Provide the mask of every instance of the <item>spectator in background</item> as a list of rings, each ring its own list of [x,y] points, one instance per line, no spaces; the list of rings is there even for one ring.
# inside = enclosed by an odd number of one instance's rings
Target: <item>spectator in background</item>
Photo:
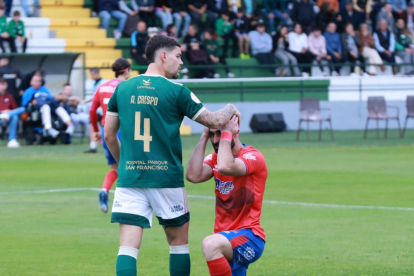
[[[272,36],[276,34],[274,27],[275,23],[275,18],[279,20],[283,25],[287,24],[289,19],[290,19],[285,9],[284,2],[283,0],[264,0],[263,3],[264,9],[262,10],[263,16],[267,18],[268,19],[269,29]]]
[[[220,15],[224,13],[229,13],[229,8],[228,1],[226,0],[208,0],[208,10],[217,14],[218,15]]]
[[[215,64],[220,63],[226,66],[224,69],[228,78],[232,78],[236,75],[232,74],[227,66],[225,55],[221,54],[220,55],[219,45],[217,41],[214,37],[214,30],[210,29],[212,30],[209,30],[204,33],[204,37],[203,46],[205,49],[209,59],[209,64]]]
[[[320,9],[322,7],[323,3],[329,3],[329,5],[330,9],[334,11],[336,13],[340,12],[339,11],[339,4],[338,0],[317,0],[317,5]]]
[[[315,23],[315,18],[316,18],[314,10],[314,5],[308,0],[302,0],[298,3],[295,3],[293,8],[292,11],[291,16],[293,21],[299,23],[305,34],[309,34],[312,30]]]
[[[360,23],[358,17],[359,15],[354,11],[353,4],[352,0],[348,0],[345,5],[345,9],[340,12],[340,16],[338,19],[338,30],[341,31],[345,31],[345,27],[346,23],[351,22],[353,25],[355,29],[357,29]]]
[[[316,17],[316,26],[319,26],[323,31],[325,30],[327,25],[331,22],[335,22],[336,20],[336,12],[331,9],[330,7],[330,3],[328,2],[324,2],[321,6],[321,7],[320,11]]]
[[[280,60],[286,67],[280,67],[277,73],[280,76],[291,76],[291,68],[287,66],[290,64],[295,66],[292,67],[295,76],[300,76],[300,71],[297,65],[297,61],[295,57],[288,51],[289,47],[288,36],[288,29],[286,25],[282,25],[279,31],[273,38],[273,48],[272,52],[275,54],[276,58]]]
[[[38,69],[26,75],[25,76],[21,82],[19,89],[20,91],[20,95],[23,95],[23,92],[31,86],[31,81],[33,77],[34,76],[36,75],[41,77],[42,85],[43,87],[45,84],[45,80],[46,72],[41,68]]]
[[[144,20],[137,23],[137,31],[134,32],[131,36],[131,55],[134,60],[140,65],[147,65],[147,60],[145,55],[145,51],[146,45],[149,39],[149,37],[147,31],[147,26]]]
[[[395,44],[396,55],[400,57],[404,62],[412,65],[407,65],[403,66],[403,75],[410,75],[414,74],[414,66],[413,68],[414,60],[414,49],[411,48],[412,42],[412,33],[405,27],[405,23],[403,19],[398,19],[397,22],[396,45]]]
[[[5,14],[7,17],[11,17],[10,16],[11,9],[13,5],[13,0],[3,0],[0,2],[4,3],[5,9]]]
[[[246,16],[249,18],[251,18],[253,13],[253,0],[243,0],[245,7],[246,12]]]
[[[389,30],[386,20],[381,20],[379,23],[379,30],[374,33],[373,37],[375,41],[375,47],[383,61],[385,61],[389,63],[395,63],[395,38],[394,33]],[[395,75],[395,67],[393,64],[393,72]]]
[[[395,20],[397,20],[401,17],[403,13],[406,9],[407,5],[407,1],[405,0],[388,0],[389,4],[390,2],[392,6],[392,12]]]
[[[14,11],[13,16],[13,20],[10,20],[8,27],[8,31],[10,35],[10,39],[11,51],[13,52],[17,52],[15,44],[16,39],[20,41],[23,45],[23,49],[22,50],[24,54],[26,52],[27,44],[27,39],[25,36],[25,27],[23,21],[20,20],[20,12],[18,11]]]
[[[359,25],[363,23],[370,18],[370,14],[372,5],[372,0],[353,0],[353,6],[356,17],[357,25],[353,24],[355,29],[359,29]]]
[[[177,37],[185,37],[188,31],[188,29],[191,23],[191,16],[188,14],[187,9],[186,0],[170,0],[171,2],[170,6],[171,5],[173,9],[173,16],[175,20],[175,24],[177,31]],[[180,33],[182,23],[184,20],[184,25],[181,32]]]
[[[92,90],[93,90],[93,94],[94,94],[99,86],[100,85],[104,82],[106,81],[101,77],[100,73],[100,69],[98,68],[91,68],[90,70],[90,74],[91,78],[94,82]]]
[[[302,26],[297,22],[294,26],[294,30],[288,34],[289,50],[297,60],[299,64],[306,64],[302,69],[302,75],[305,77],[309,77],[311,69],[309,65],[312,63],[312,54],[308,50],[309,46],[308,45],[308,38],[306,34],[302,30]]]
[[[190,15],[192,19],[192,22],[198,26],[201,26],[201,20],[204,13],[207,17],[207,19],[204,25],[204,29],[202,30],[206,30],[212,28],[215,22],[219,15],[216,13],[208,9],[208,0],[187,0],[187,5],[189,12]]]
[[[17,140],[17,134],[16,136],[18,126],[19,116],[25,112],[25,108],[21,107],[18,107],[12,95],[7,92],[8,85],[5,79],[0,78],[0,126],[9,125],[9,135],[7,147],[12,148],[17,148],[20,146]]]
[[[41,115],[42,123],[44,127],[44,134],[56,138],[60,133],[56,129],[52,128],[52,112],[56,113],[62,120],[67,126],[66,133],[72,135],[74,131],[74,127],[69,115],[66,110],[57,103],[53,98],[50,92],[46,87],[42,85],[42,77],[38,75],[34,75],[31,81],[31,87],[25,90],[22,100],[22,106],[26,108],[30,103],[33,109],[40,111]]]
[[[252,53],[259,63],[269,65],[275,65],[274,57],[272,51],[273,46],[272,43],[272,39],[269,34],[265,32],[266,27],[263,21],[259,21],[256,27],[256,31],[249,32],[249,36],[251,44]],[[267,68],[272,74],[277,75],[276,66],[272,66]]]
[[[377,29],[375,30],[379,30],[380,26],[380,21],[386,21],[388,28],[392,33],[394,29],[395,21],[392,12],[392,6],[390,3],[386,3],[379,13],[377,17],[377,25],[376,23]]]
[[[172,7],[170,1],[171,0],[156,0],[155,5],[156,6],[155,11],[157,17],[161,19],[162,25],[163,30],[165,30],[169,24],[171,24],[173,22],[172,11]]]
[[[364,23],[360,25],[359,39],[360,41],[360,51],[362,54],[365,60],[367,60],[371,65],[370,64],[367,71],[370,75],[374,76],[377,75],[376,68],[375,64],[379,65],[381,70],[385,72],[385,66],[381,65],[378,64],[382,64],[382,60],[378,52],[375,48],[375,41],[372,35],[370,34],[368,26],[366,23]]]
[[[118,20],[118,24],[117,29],[114,30],[113,33],[114,38],[117,39],[121,38],[123,30],[124,30],[127,19],[127,15],[121,11],[119,5],[118,0],[98,0],[98,14],[102,21],[102,24],[101,22],[103,28],[108,31],[111,18],[112,17],[116,18]]]
[[[223,49],[223,57],[227,57],[228,46],[231,39],[232,43],[232,57],[237,57],[237,51],[238,39],[234,32],[234,21],[230,22],[230,17],[227,11],[226,13],[222,13],[220,18],[216,21],[215,26],[216,24],[216,31],[217,35],[223,37],[224,42]]]
[[[308,37],[309,51],[313,56],[313,58],[319,65],[322,72],[324,72],[324,69],[321,63],[322,60],[326,60],[330,65],[331,57],[327,52],[326,47],[326,42],[325,38],[322,34],[322,32],[320,28],[316,26]]]
[[[238,39],[239,51],[241,60],[242,59],[248,59],[250,58],[249,49],[250,43],[248,34],[249,22],[248,18],[247,17],[244,13],[242,9],[243,8],[239,8],[236,14],[236,18],[234,21],[235,35],[236,35]]]
[[[32,17],[34,13],[35,12],[31,12],[28,3],[27,5],[27,0],[20,0],[20,2],[24,11],[26,16],[28,17]],[[33,4],[35,8],[40,8],[39,0],[34,0],[34,3]]]
[[[209,59],[205,50],[203,49],[200,36],[198,32],[198,28],[197,25],[192,24],[189,28],[187,36],[184,39],[184,52],[186,53],[186,57],[192,65],[209,65]],[[199,73],[195,76],[198,78],[210,78],[214,77],[216,78],[220,77],[215,71],[214,69],[204,69],[199,71]]]
[[[407,4],[407,10],[402,13],[401,17],[404,21],[406,25],[405,25],[407,29],[411,32],[414,32],[414,13],[413,9],[414,3],[412,2],[411,2]]]
[[[371,13],[370,14],[371,26],[372,30],[376,30],[377,28],[377,17],[379,13],[383,7],[384,5],[382,2],[382,0],[374,0],[374,4],[373,4]]]
[[[342,63],[343,59],[343,56],[341,40],[340,35],[336,32],[336,28],[337,28],[335,23],[330,23],[327,28],[327,29],[323,34],[326,40],[326,46],[328,54],[330,55],[334,64]],[[331,74],[333,76],[339,76],[340,74],[340,66],[335,66]]]
[[[18,80],[21,82],[24,78],[24,76],[19,69],[16,68],[9,64],[9,58],[6,56],[2,56],[4,57],[0,57],[0,77],[4,79],[7,82],[8,90],[13,96],[15,103],[20,106],[21,102],[21,97],[22,93],[20,93],[20,92],[17,85]]]
[[[359,51],[360,43],[359,37],[356,34],[353,27],[352,23],[347,23],[345,28],[346,32],[342,33],[341,37],[344,50],[343,51],[344,55],[348,61],[355,65],[351,66],[351,76],[354,76],[356,71],[356,62],[359,61],[360,63],[359,67],[362,72],[365,72],[364,66],[360,65],[365,62],[361,52]]]
[[[155,0],[135,0],[139,8],[139,15],[142,20],[146,22],[147,26],[151,27],[155,27]]]
[[[3,43],[6,42],[8,43],[11,50],[15,52],[16,52],[15,47],[14,41],[10,36],[10,35],[8,31],[7,19],[5,15],[5,7],[3,3],[1,1],[0,3],[0,46],[2,50],[3,53],[5,53],[5,49]]]
[[[173,24],[169,24],[166,29],[166,30],[160,33],[163,35],[169,37],[173,39],[178,42],[177,33],[177,29],[175,25]]]

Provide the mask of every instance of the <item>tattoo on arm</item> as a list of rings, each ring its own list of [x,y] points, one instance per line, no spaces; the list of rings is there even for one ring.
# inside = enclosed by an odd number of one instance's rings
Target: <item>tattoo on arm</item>
[[[236,108],[232,105],[226,105],[225,107],[215,112],[212,112],[206,109],[200,114],[196,120],[196,122],[197,122],[209,128],[218,129],[224,124],[228,122],[234,113]]]

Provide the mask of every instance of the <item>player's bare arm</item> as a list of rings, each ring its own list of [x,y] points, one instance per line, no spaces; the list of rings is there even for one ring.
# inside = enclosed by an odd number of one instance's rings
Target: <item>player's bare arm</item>
[[[224,124],[228,122],[233,115],[236,115],[239,119],[239,123],[241,117],[239,112],[235,106],[231,104],[227,104],[225,107],[217,111],[213,112],[210,111],[206,109],[197,117],[196,122],[197,122],[209,128],[214,129],[220,129]]]
[[[221,175],[234,176],[242,176],[246,175],[247,171],[245,163],[241,160],[237,158],[234,158],[231,146],[232,142],[231,138],[230,140],[221,139],[220,142],[217,158],[217,162],[218,170]],[[238,116],[233,116],[230,121],[225,124],[221,127],[221,136],[226,135],[225,132],[229,133],[230,131],[232,137],[238,137],[239,133]]]
[[[112,116],[110,115],[106,117],[104,132],[104,138],[111,153],[115,159],[118,164],[119,164],[120,154],[120,142],[117,136],[117,133],[119,129],[120,125],[118,116]]]
[[[207,181],[213,177],[213,171],[211,167],[203,162],[205,154],[206,147],[207,141],[208,143],[210,133],[210,129],[206,127],[203,132],[197,145],[194,151],[191,156],[187,166],[186,179],[193,183],[199,183]]]

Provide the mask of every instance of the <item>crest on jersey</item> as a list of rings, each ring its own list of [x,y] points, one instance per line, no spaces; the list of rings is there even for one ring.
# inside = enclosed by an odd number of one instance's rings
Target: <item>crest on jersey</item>
[[[255,155],[252,154],[254,153],[249,152],[244,154],[243,153],[243,158],[247,160],[257,160]]]
[[[146,80],[143,80],[143,85],[146,86],[152,85],[151,84],[151,83],[150,79]]]
[[[196,103],[201,103],[199,99],[197,97],[192,91],[191,94],[191,99]]]
[[[217,178],[215,179],[216,183],[216,190],[218,190],[220,194],[229,194],[234,188],[233,182],[229,181],[227,182],[223,182],[219,179]]]

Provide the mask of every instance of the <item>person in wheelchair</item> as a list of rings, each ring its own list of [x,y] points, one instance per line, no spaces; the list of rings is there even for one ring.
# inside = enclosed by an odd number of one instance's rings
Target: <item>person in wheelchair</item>
[[[74,126],[68,113],[63,107],[59,105],[59,102],[54,99],[51,94],[47,87],[42,86],[42,77],[38,75],[34,75],[30,83],[31,87],[25,90],[23,94],[22,101],[22,106],[28,109],[29,112],[38,111],[40,112],[43,129],[43,135],[53,137],[51,138],[56,138],[60,133],[59,131],[52,127],[52,112],[54,112],[67,126],[65,133],[71,136],[74,131]]]

